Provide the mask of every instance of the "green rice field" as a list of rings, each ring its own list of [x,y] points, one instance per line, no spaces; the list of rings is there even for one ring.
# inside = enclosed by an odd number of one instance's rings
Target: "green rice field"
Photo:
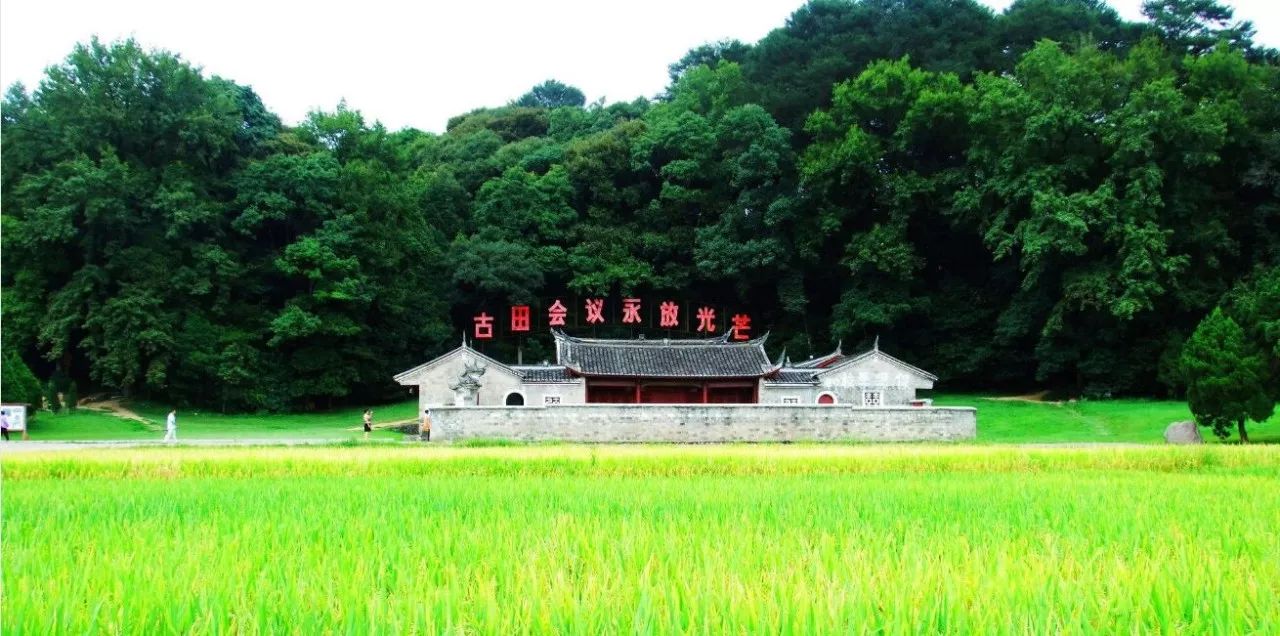
[[[914,445],[562,446],[508,447],[147,448],[25,453],[3,456],[3,633],[11,634],[97,633],[294,634],[615,634],[1048,633],[1277,634],[1280,625],[1280,446],[1037,448]]]

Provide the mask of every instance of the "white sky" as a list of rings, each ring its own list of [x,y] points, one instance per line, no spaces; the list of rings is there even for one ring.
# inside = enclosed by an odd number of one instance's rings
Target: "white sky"
[[[549,77],[582,88],[590,102],[602,96],[611,102],[658,94],[667,84],[667,66],[701,43],[732,37],[752,43],[780,25],[804,0],[650,0],[644,3],[592,0],[432,2],[421,0],[302,1],[290,0],[223,0],[198,4],[177,0],[5,0],[0,5],[0,83],[6,89],[17,80],[34,89],[47,66],[61,62],[75,45],[95,34],[106,41],[132,36],[146,47],[168,49],[212,73],[254,87],[269,109],[294,124],[315,108],[331,109],[343,98],[370,121],[378,119],[394,130],[406,126],[441,132],[448,118],[478,107],[503,105]],[[1229,0],[1239,19],[1253,20],[1261,43],[1280,47],[1280,3],[1276,0]],[[1141,0],[1110,0],[1125,18],[1138,19]],[[1000,11],[1013,0],[980,0]]]

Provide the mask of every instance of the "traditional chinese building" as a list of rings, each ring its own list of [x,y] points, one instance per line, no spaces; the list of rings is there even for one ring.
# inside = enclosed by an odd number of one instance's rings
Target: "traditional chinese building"
[[[937,377],[887,354],[876,347],[856,355],[845,355],[839,347],[828,355],[792,365],[784,354],[772,361],[765,352],[767,336],[736,342],[729,333],[711,339],[594,339],[573,337],[555,329],[556,363],[539,365],[508,365],[478,352],[466,343],[440,357],[395,376],[398,384],[417,387],[421,409],[433,406],[501,406],[595,404],[838,404],[865,407],[905,406],[924,403],[916,400],[916,390],[932,388]]]

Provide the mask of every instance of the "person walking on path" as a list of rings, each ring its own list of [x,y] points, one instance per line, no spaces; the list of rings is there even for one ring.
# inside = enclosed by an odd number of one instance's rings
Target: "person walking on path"
[[[431,417],[429,409],[425,409],[420,424],[420,437],[424,438],[425,441],[430,441],[431,427]]]
[[[0,433],[5,441],[10,440],[9,429],[9,424],[10,424],[7,412],[0,412]]]
[[[363,438],[367,441],[369,437],[369,434],[372,429],[372,410],[367,408],[363,415],[363,429],[364,433]]]
[[[176,409],[171,409],[166,418],[166,434],[163,441],[167,443],[176,443],[177,440],[176,435],[177,430],[176,417]]]

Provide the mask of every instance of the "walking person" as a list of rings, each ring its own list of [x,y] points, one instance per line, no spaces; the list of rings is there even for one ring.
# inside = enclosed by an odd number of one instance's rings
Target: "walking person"
[[[425,409],[420,424],[420,437],[429,442],[431,433],[431,415],[429,409]]]
[[[363,436],[366,441],[369,439],[369,434],[372,429],[372,410],[367,408],[363,415],[363,430],[364,432]]]
[[[9,427],[10,423],[7,410],[0,413],[0,433],[5,441],[10,440]]]
[[[176,409],[171,409],[166,418],[166,434],[163,441],[167,443],[176,443],[177,439]]]

